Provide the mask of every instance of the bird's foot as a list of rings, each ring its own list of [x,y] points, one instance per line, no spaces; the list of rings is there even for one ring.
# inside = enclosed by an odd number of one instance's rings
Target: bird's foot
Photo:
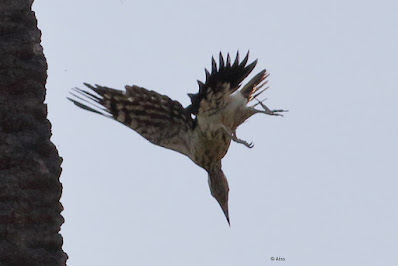
[[[251,148],[255,145],[251,142],[251,143],[246,142],[245,140],[239,139],[236,135],[236,131],[232,131],[232,130],[228,128],[223,125],[222,126],[222,127],[227,134],[230,138],[232,140],[236,142],[244,145],[249,148]]]
[[[284,112],[288,112],[288,110],[279,109],[275,110],[271,110],[264,104],[263,103],[264,100],[260,101],[256,99],[259,102],[252,107],[254,107],[259,104],[264,110],[259,110],[255,109],[257,112],[262,113],[269,115],[279,116],[283,116],[283,115],[279,113]]]
[[[253,142],[251,142],[249,143],[236,137],[235,135],[234,137],[236,138],[232,138],[232,140],[236,142],[244,145],[249,148],[253,148],[254,146]]]

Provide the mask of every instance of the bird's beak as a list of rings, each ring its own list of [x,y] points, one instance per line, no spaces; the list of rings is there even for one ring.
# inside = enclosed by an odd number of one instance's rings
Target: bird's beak
[[[230,226],[229,212],[228,209],[228,203],[227,203],[223,206],[221,206],[222,209],[229,225]]]

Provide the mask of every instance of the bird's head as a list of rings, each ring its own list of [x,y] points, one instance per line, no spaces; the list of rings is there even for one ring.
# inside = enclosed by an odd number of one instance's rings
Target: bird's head
[[[229,189],[228,182],[222,170],[220,169],[215,169],[213,170],[208,172],[208,181],[211,194],[218,202],[224,213],[229,225],[230,225],[229,215],[228,208],[228,199]]]

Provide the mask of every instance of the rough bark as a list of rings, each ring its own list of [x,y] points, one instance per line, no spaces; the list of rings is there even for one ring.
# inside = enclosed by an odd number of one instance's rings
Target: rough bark
[[[55,147],[50,141],[51,131],[51,125],[47,118],[47,108],[44,102],[47,64],[40,43],[41,33],[37,27],[37,22],[34,14],[31,10],[32,0],[0,0],[0,7],[0,265],[66,265],[67,254],[62,251],[63,238],[59,233],[60,227],[64,221],[61,215],[62,207],[59,201],[63,187],[59,181],[61,170],[61,160]]]

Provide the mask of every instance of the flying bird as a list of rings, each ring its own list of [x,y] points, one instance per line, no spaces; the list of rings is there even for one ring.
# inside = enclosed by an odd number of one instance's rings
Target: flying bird
[[[228,198],[229,190],[228,181],[222,170],[222,159],[226,154],[232,141],[252,148],[253,144],[239,138],[236,133],[236,129],[251,116],[258,113],[276,116],[281,116],[285,110],[271,110],[261,101],[256,98],[267,89],[266,85],[268,74],[264,69],[256,75],[245,85],[241,87],[243,80],[250,74],[257,64],[257,60],[247,65],[249,53],[240,61],[238,52],[233,63],[228,53],[225,61],[220,51],[218,66],[216,60],[212,57],[211,72],[205,69],[206,78],[205,82],[198,81],[199,91],[193,94],[188,94],[192,103],[185,108],[177,101],[171,99],[167,96],[135,85],[125,87],[125,91],[117,90],[103,86],[84,83],[86,89],[74,88],[70,100],[79,107],[115,120],[131,128],[153,144],[176,151],[189,157],[193,162],[207,171],[208,175],[208,182],[211,194],[218,202],[229,224]],[[253,100],[257,101],[254,105],[248,106]],[[255,109],[256,105],[263,109]]]

